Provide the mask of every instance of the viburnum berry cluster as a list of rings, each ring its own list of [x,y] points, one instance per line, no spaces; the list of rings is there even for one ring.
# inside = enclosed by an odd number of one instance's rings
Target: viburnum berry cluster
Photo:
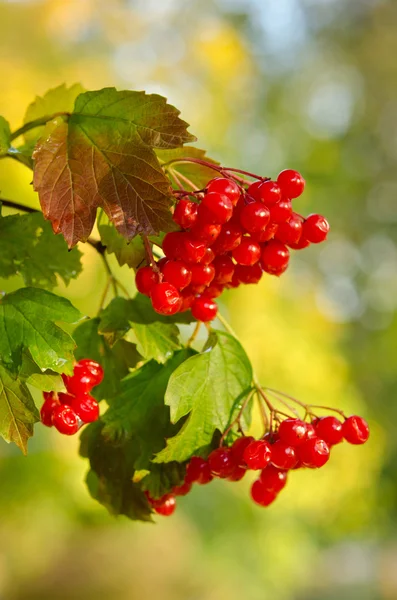
[[[213,320],[218,312],[215,300],[225,289],[237,287],[241,284],[257,284],[264,273],[279,276],[287,270],[291,249],[298,250],[326,240],[329,229],[328,221],[319,214],[312,214],[305,218],[293,210],[292,201],[303,193],[305,182],[300,173],[288,168],[279,174],[276,181],[258,177],[256,182],[246,185],[228,169],[228,175],[212,179],[203,190],[191,192],[176,190],[175,195],[179,197],[172,217],[181,230],[166,234],[161,245],[165,257],[155,262],[152,256],[148,256],[149,265],[140,267],[136,274],[136,286],[140,292],[150,297],[154,310],[162,315],[171,315],[191,309],[195,320],[207,322]]]
[[[40,411],[41,421],[44,425],[50,427],[54,426],[59,432],[65,435],[75,435],[83,425],[89,423],[96,421],[99,417],[99,404],[90,394],[93,388],[101,383],[103,379],[104,373],[100,364],[90,359],[82,359],[75,364],[73,376],[62,375],[67,392],[43,392],[44,402]]]
[[[234,441],[231,446],[221,446],[213,450],[206,459],[199,456],[193,456],[187,465],[185,479],[182,485],[173,488],[172,492],[156,499],[146,493],[147,499],[156,513],[168,517],[176,510],[176,497],[186,495],[191,491],[193,483],[202,484],[210,483],[215,477],[233,482],[240,481],[248,471],[259,472],[259,476],[251,485],[251,498],[258,505],[266,507],[273,503],[286,484],[290,471],[306,468],[315,469],[323,467],[329,460],[332,448],[344,440],[353,445],[362,445],[369,439],[369,428],[367,422],[360,416],[354,415],[347,418],[342,422],[334,416],[316,417],[309,422],[296,418],[287,418],[279,422],[275,428],[268,432],[260,439],[256,440],[251,436],[241,436]]]

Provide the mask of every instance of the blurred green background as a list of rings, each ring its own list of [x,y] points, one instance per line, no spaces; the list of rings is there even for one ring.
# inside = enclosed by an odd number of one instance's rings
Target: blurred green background
[[[87,464],[77,456],[78,440],[62,438],[38,425],[26,459],[15,448],[0,442],[0,598],[9,600],[58,599],[140,600],[153,597],[168,600],[388,600],[397,599],[397,446],[396,437],[397,235],[397,1],[391,0],[88,0],[0,1],[0,110],[15,128],[20,125],[27,104],[37,95],[61,83],[80,82],[90,90],[108,86],[160,92],[179,108],[203,147],[224,164],[274,176],[285,166],[302,170],[308,189],[295,206],[300,213],[323,212],[333,227],[328,243],[295,255],[288,273],[279,280],[268,276],[256,287],[251,286],[227,293],[221,307],[241,337],[263,382],[309,402],[333,405],[365,415],[373,432],[368,445],[359,449],[344,444],[334,450],[332,462],[319,472],[296,472],[278,502],[266,511],[248,500],[249,481],[234,485],[219,481],[180,500],[177,514],[152,526],[113,518],[90,498],[83,482]],[[106,276],[97,255],[84,248],[85,274],[64,292],[87,314],[95,314]],[[37,206],[29,171],[14,161],[0,161],[1,196]],[[133,292],[133,275],[111,263],[124,283]],[[22,284],[17,278],[0,282],[0,289],[8,291]]]

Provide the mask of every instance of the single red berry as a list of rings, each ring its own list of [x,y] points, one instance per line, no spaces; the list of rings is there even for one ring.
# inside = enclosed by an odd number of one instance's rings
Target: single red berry
[[[44,401],[40,413],[41,421],[44,425],[48,427],[52,427],[53,425],[52,419],[55,408],[59,407],[59,402],[54,392],[43,392]]]
[[[172,491],[173,495],[178,496],[184,496],[188,494],[191,491],[192,487],[192,483],[184,481],[186,482],[183,483],[179,486],[175,486]]]
[[[305,423],[306,427],[306,438],[309,439],[314,438],[312,437],[317,437],[316,428],[315,430],[314,422],[310,423]]]
[[[232,255],[235,260],[238,264],[249,266],[253,265],[259,260],[261,253],[260,245],[248,237],[244,237],[241,242],[239,246],[233,250]]]
[[[235,482],[240,481],[245,475],[247,471],[246,467],[235,466],[230,476],[227,477],[228,481]]]
[[[214,283],[221,284],[229,283],[232,279],[235,270],[235,266],[232,260],[229,256],[223,255],[215,257],[213,264],[215,271]]]
[[[181,257],[185,261],[189,263],[199,263],[204,257],[206,253],[206,247],[205,243],[192,237],[190,234],[185,234],[185,237],[183,241],[182,253]]]
[[[258,180],[249,185],[249,186],[246,192],[246,200],[257,201],[261,200],[260,199],[258,192],[259,187],[261,186],[263,182],[262,180]]]
[[[290,242],[288,245],[291,249],[298,250],[300,250],[310,246],[310,242],[304,238],[303,233],[303,224],[302,227],[302,234],[300,238],[299,242],[295,243]]]
[[[172,259],[179,259],[183,254],[183,244],[185,237],[185,232],[170,232],[165,235],[162,244],[162,248],[164,253],[167,258]]]
[[[186,469],[186,473],[185,482],[193,483],[197,483],[203,485],[208,483],[213,480],[210,467],[207,461],[202,458],[197,456],[193,456],[190,460],[188,464]]]
[[[279,493],[285,486],[287,482],[287,471],[276,468],[274,465],[270,464],[261,472],[260,478],[259,478],[265,489]]]
[[[314,428],[317,436],[322,439],[330,446],[338,444],[343,441],[343,429],[342,424],[340,420],[333,416],[329,416],[318,419],[318,420]]]
[[[303,226],[303,218],[296,213],[292,213],[290,220],[279,224],[275,235],[276,239],[284,244],[288,245],[293,244],[297,244],[301,237]]]
[[[221,225],[227,222],[231,217],[233,213],[233,203],[227,195],[211,192],[205,195],[198,209],[199,218],[208,223],[220,224]]]
[[[269,210],[263,203],[259,202],[255,202],[246,205],[242,210],[240,216],[240,222],[244,229],[250,233],[253,233],[263,231],[269,222],[270,218],[270,214]]]
[[[295,447],[301,445],[307,438],[307,429],[306,424],[303,420],[297,419],[287,418],[280,423],[278,430],[279,437],[281,441],[290,446],[294,446]]]
[[[259,262],[253,265],[248,266],[237,264],[235,267],[235,274],[239,282],[246,284],[257,284],[260,280],[262,278],[263,272]]]
[[[209,286],[215,276],[215,267],[211,264],[205,265],[201,264],[191,265],[191,272],[192,276],[191,281],[192,285],[200,285]]]
[[[193,317],[199,321],[207,322],[212,321],[216,317],[218,309],[216,302],[209,298],[203,295],[204,296],[197,297],[194,301],[191,308]]]
[[[152,288],[159,280],[159,276],[152,268],[148,266],[144,266],[139,269],[136,273],[135,280],[136,287],[139,292],[145,295],[149,296]]]
[[[264,271],[271,274],[278,274],[280,269],[284,269],[288,266],[289,258],[289,249],[283,244],[276,240],[271,240],[262,248],[261,265]]]
[[[168,494],[162,498],[160,503],[158,500],[154,506],[155,512],[163,516],[171,516],[174,512],[176,508],[176,501],[174,495]]]
[[[225,447],[217,448],[211,452],[208,458],[208,462],[211,470],[212,475],[221,478],[226,478],[231,476],[236,466],[236,464],[233,459],[233,456],[230,448]]]
[[[222,226],[220,234],[215,242],[212,246],[213,251],[218,254],[222,254],[231,251],[239,245],[241,241],[243,232],[241,226],[238,224],[233,222],[229,222]]]
[[[209,247],[208,246],[205,250],[204,256],[203,257],[200,261],[200,264],[208,265],[208,264],[212,263],[215,257],[215,252]]]
[[[227,289],[235,288],[239,287],[240,283],[241,283],[237,276],[235,271],[234,273],[231,281],[226,284],[224,284]]]
[[[52,420],[53,424],[57,430],[61,433],[65,435],[73,435],[78,432],[79,426],[78,418],[75,412],[70,406],[60,405],[53,410]]]
[[[96,421],[99,417],[99,406],[97,401],[91,396],[87,394],[85,395],[77,396],[74,400],[71,406],[77,415],[84,423],[90,423]]]
[[[319,438],[315,437],[304,442],[298,449],[298,457],[304,466],[311,468],[320,468],[328,462],[330,455],[329,447],[325,441]]]
[[[213,299],[217,298],[218,297],[222,294],[224,288],[223,285],[213,283],[207,287],[204,291],[203,294],[207,297]]]
[[[272,445],[277,441],[279,440],[279,436],[277,431],[271,430],[265,434],[263,438],[265,441],[271,445]]]
[[[195,225],[190,230],[193,237],[203,242],[208,245],[212,245],[216,241],[219,236],[221,232],[222,225],[204,222],[202,219],[198,219]]]
[[[244,452],[247,447],[256,440],[251,436],[242,436],[234,441],[233,445],[231,447],[231,451],[235,464],[241,467],[246,467],[246,464],[243,458]]]
[[[60,392],[58,394],[58,399],[60,403],[66,405],[71,406],[76,396],[71,394]]]
[[[271,461],[274,466],[280,469],[287,470],[291,469],[297,464],[298,458],[294,447],[285,443],[281,440],[277,440],[271,447]]]
[[[310,214],[305,220],[303,224],[302,235],[304,239],[312,243],[320,243],[324,241],[327,237],[330,227],[328,222],[323,216],[316,214]]]
[[[103,380],[104,376],[104,372],[102,366],[97,362],[93,360],[89,359],[82,359],[77,362],[82,367],[83,367],[89,371],[92,377],[91,382],[93,387],[99,385]]]
[[[157,313],[167,315],[172,315],[177,313],[181,307],[182,304],[181,297],[177,289],[170,283],[165,282],[157,284],[152,288],[151,295],[151,301],[154,309]]]
[[[240,189],[236,183],[231,179],[219,177],[220,178],[215,178],[210,181],[207,186],[207,193],[214,193],[226,195],[232,202],[235,206],[239,199],[241,194]]]
[[[178,203],[175,208],[173,216],[173,220],[183,229],[188,229],[192,227],[196,221],[197,217],[198,209],[198,203],[189,200],[183,197]]]
[[[271,449],[269,445],[266,441],[262,440],[253,440],[245,449],[243,455],[243,459],[249,469],[254,470],[264,469],[269,463],[271,458]]]
[[[184,290],[182,290],[180,294],[181,298],[181,306],[179,310],[179,312],[184,312],[190,309],[194,301],[195,297],[190,288],[191,287],[189,287]]]
[[[279,224],[286,222],[292,217],[292,205],[290,200],[282,198],[278,203],[270,207],[270,221]]]
[[[199,295],[202,295],[207,289],[208,288],[204,285],[192,285],[188,288],[195,297]]]
[[[278,228],[278,224],[274,223],[269,223],[267,227],[263,231],[251,234],[251,238],[255,241],[259,243],[263,243],[268,241],[274,238],[277,232]]]
[[[192,273],[190,269],[183,261],[177,260],[170,260],[163,266],[162,272],[164,277],[164,281],[171,284],[179,291],[187,287],[191,283],[192,279]]]
[[[282,193],[279,185],[274,181],[269,180],[261,183],[258,187],[255,200],[256,199],[262,202],[267,206],[270,207],[274,205],[282,199]]]
[[[368,440],[370,431],[367,423],[362,417],[354,415],[347,418],[343,424],[343,435],[346,441],[351,444],[357,445],[364,444]]]
[[[305,181],[302,176],[299,172],[291,169],[286,169],[278,174],[277,181],[284,195],[290,198],[296,198],[300,196],[303,192],[305,187]]]
[[[267,490],[259,479],[254,481],[251,488],[251,497],[254,502],[259,505],[264,507],[268,506],[276,499],[277,495],[276,491],[271,490]]]
[[[92,388],[96,385],[97,377],[94,373],[94,376],[89,369],[84,365],[77,362],[74,367],[74,371],[72,376],[68,376],[64,374],[62,376],[65,385],[68,392],[73,395],[90,392]]]

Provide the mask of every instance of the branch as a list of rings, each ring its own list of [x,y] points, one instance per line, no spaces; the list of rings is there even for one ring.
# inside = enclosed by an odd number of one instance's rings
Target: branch
[[[71,113],[65,112],[58,112],[51,115],[47,115],[27,123],[22,126],[14,132],[11,135],[10,139],[11,141],[17,138],[21,135],[30,130],[40,126],[45,125],[50,121],[57,117],[62,116],[69,117]]]

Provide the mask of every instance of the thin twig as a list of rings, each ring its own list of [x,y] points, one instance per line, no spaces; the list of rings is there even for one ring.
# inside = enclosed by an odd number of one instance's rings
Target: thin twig
[[[115,296],[118,296],[118,291],[115,277],[114,277],[109,264],[107,258],[105,254],[101,254],[101,257],[103,261],[104,266],[109,276],[110,281]]]
[[[248,405],[252,397],[256,390],[253,388],[247,395],[242,404],[238,413],[236,417],[223,433],[220,440],[220,446],[222,446],[225,439],[228,434],[233,428],[236,424],[237,425],[241,428],[240,420],[244,411]]]
[[[106,284],[102,294],[99,306],[97,313],[97,315],[99,315],[104,306],[109,289],[111,283],[112,277],[110,276],[108,276]]]
[[[197,322],[193,331],[191,335],[186,344],[187,348],[188,346],[189,348],[196,338],[199,332],[201,324],[201,321],[197,321]]]
[[[154,258],[152,250],[151,244],[148,237],[144,235],[142,236],[144,244],[144,245],[147,261],[151,266],[154,272],[155,271],[159,276],[161,282],[162,276],[162,275]]]

